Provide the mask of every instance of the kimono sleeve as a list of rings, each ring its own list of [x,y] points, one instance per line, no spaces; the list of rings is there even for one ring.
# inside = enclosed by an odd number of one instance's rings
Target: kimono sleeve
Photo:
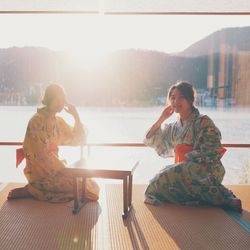
[[[82,144],[86,142],[87,130],[81,123],[76,123],[74,127],[71,126],[65,122],[63,118],[59,117],[57,117],[59,133],[58,140],[58,144],[61,145],[70,145],[74,146]]]
[[[203,116],[199,121],[196,126],[197,126],[196,131],[196,135],[194,139],[194,150],[186,154],[187,159],[193,161],[197,163],[212,162],[210,161],[219,160],[220,158],[221,142],[221,134],[219,130],[214,124],[212,120],[208,117],[207,116]]]
[[[158,155],[165,158],[168,157],[173,156],[173,148],[171,140],[171,133],[172,129],[171,128],[171,124],[166,124],[164,128],[160,128],[157,130],[156,131],[151,138],[147,139],[145,135],[144,141],[144,144],[150,147],[154,148]],[[147,130],[147,132],[146,135],[148,132]]]

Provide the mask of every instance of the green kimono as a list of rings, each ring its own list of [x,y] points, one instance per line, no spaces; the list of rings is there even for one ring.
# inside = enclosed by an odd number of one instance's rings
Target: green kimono
[[[221,136],[220,132],[211,119],[205,115],[201,115],[197,109],[193,107],[193,111],[189,118],[182,124],[180,119],[173,123],[165,125],[164,129],[160,128],[150,139],[145,139],[144,142],[147,146],[153,147],[160,156],[165,157],[172,155],[175,147],[180,144],[189,144],[193,149],[185,155],[186,160],[172,165],[167,166],[158,173],[151,181],[145,192],[145,202],[152,204],[160,204],[163,202],[170,202],[178,204],[193,205],[203,205],[227,206],[235,197],[233,193],[221,184],[225,173],[224,168],[220,160],[221,142],[220,144]]]

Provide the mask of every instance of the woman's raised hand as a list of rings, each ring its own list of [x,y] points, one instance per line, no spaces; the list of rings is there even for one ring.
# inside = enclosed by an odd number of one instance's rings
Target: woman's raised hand
[[[159,118],[153,125],[149,131],[146,136],[147,139],[151,138],[154,133],[160,128],[162,123],[173,114],[174,110],[173,111],[172,105],[171,107],[170,105],[166,107],[163,111],[160,117]]]
[[[80,120],[78,113],[75,106],[73,104],[67,103],[66,102],[64,109],[65,111],[72,115],[75,119],[76,120]]]
[[[174,110],[171,105],[170,105],[166,107],[163,111],[160,118],[163,122],[164,121],[171,116],[174,112]]]

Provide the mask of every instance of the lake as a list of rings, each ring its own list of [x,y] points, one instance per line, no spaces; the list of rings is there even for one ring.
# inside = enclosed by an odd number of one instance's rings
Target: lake
[[[78,109],[82,121],[89,129],[88,143],[123,143],[127,142],[134,143],[142,143],[145,133],[162,112],[163,107],[158,106],[156,107],[80,107]],[[250,109],[246,108],[219,108],[215,109],[207,108],[200,108],[200,112],[210,116],[221,131],[222,135],[222,143],[250,143]],[[91,155],[96,155],[101,160],[102,156],[118,157],[122,155],[134,159],[139,159],[141,163],[139,167],[136,171],[134,181],[138,183],[142,183],[146,182],[162,167],[173,162],[173,158],[164,159],[157,156],[153,149],[147,148],[115,148],[93,147],[91,150]],[[0,126],[1,132],[0,137],[0,141],[22,141],[24,137],[25,132],[28,121],[32,115],[36,111],[36,107],[22,106],[1,106],[0,111],[1,121]],[[250,149],[237,149],[229,148],[222,159],[226,172],[224,183],[229,184],[235,184],[241,182],[245,170],[250,164]],[[22,172],[24,167],[23,163],[17,170],[15,167],[15,149],[18,147],[8,147],[0,146],[0,153],[1,160],[0,171],[0,182],[12,182],[16,181],[21,182],[26,180]],[[79,148],[61,147],[61,156],[71,163],[79,158]],[[63,111],[60,115],[66,119],[71,124],[73,124],[73,120],[69,114]],[[176,117],[171,117],[168,121],[173,121]]]

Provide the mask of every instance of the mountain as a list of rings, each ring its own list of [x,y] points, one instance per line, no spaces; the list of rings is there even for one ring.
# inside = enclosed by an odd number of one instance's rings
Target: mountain
[[[234,49],[236,49],[240,51],[250,51],[250,27],[234,27],[232,28],[225,28],[217,31],[209,35],[203,39],[193,44],[183,51],[179,53],[179,56],[191,57],[195,57],[207,55],[209,53],[219,53],[221,50],[221,45],[226,45],[227,49],[227,53],[231,53]]]
[[[75,66],[65,53],[61,52],[57,52],[44,48],[29,47],[19,48],[0,49],[0,91],[4,89],[18,91],[23,93],[30,104],[39,99],[39,95],[35,95],[38,89],[52,82],[58,82],[65,86],[70,98],[74,99],[79,105],[130,105],[140,105],[140,103],[146,103],[155,96],[165,95],[170,85],[178,80],[188,80],[200,87],[204,87],[206,82],[207,68],[207,61],[206,57],[198,58],[183,58],[159,52],[143,50],[120,50],[113,53],[108,57],[103,65],[94,71],[88,70]],[[35,96],[29,97],[31,91]]]
[[[23,90],[30,84],[52,81],[55,79],[56,66],[58,61],[63,56],[59,53],[46,48],[36,47],[25,47],[21,48],[15,47],[5,49],[0,49],[0,84],[10,88],[13,87],[17,90]]]
[[[231,53],[237,51],[250,51],[250,27],[243,27],[241,28],[229,28],[220,30],[197,42],[178,54],[168,54],[161,52],[137,49],[121,50],[114,52],[108,57],[104,63],[94,70],[88,70],[74,64],[67,54],[50,50],[45,48],[36,47],[32,47],[0,49],[0,92],[17,91],[21,92],[27,100],[28,104],[33,104],[40,98],[38,94],[40,88],[44,88],[48,83],[57,82],[64,86],[70,99],[74,100],[79,105],[135,105],[148,104],[153,99],[157,97],[166,95],[169,86],[179,80],[184,80],[192,82],[197,89],[206,89],[209,72],[209,63],[211,52],[213,60],[213,74],[214,88],[218,90],[220,60],[221,56],[221,47],[228,55],[224,58],[227,62],[227,74],[232,74],[226,78],[231,89],[233,82],[232,70],[233,64],[233,57]]]

